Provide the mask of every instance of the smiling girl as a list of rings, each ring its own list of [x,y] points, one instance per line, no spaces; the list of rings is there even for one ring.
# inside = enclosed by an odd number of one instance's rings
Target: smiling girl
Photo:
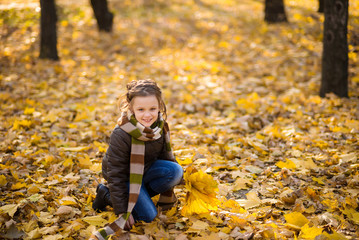
[[[154,80],[140,80],[127,83],[127,92],[123,100],[120,104],[122,114],[110,137],[109,146],[102,162],[102,173],[109,186],[99,184],[96,190],[97,194],[92,207],[97,211],[104,211],[109,204],[120,218],[107,229],[106,234],[119,228],[129,230],[136,221],[151,222],[157,215],[157,209],[150,197],[160,194],[157,206],[165,210],[170,208],[176,203],[177,199],[173,192],[173,187],[180,183],[183,173],[181,166],[177,163],[171,151],[168,126],[165,120],[166,114],[166,107],[162,98],[161,90]]]

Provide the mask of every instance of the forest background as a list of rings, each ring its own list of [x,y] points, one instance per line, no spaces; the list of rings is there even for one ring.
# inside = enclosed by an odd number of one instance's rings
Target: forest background
[[[359,13],[359,1],[350,1],[348,30],[349,50],[349,98],[341,99],[332,94],[323,99],[318,96],[321,74],[323,15],[317,12],[317,1],[285,1],[288,23],[268,25],[264,21],[264,1],[238,0],[109,1],[109,9],[115,14],[113,33],[98,32],[96,22],[90,4],[86,1],[57,2],[59,61],[39,60],[39,1],[13,1],[1,0],[0,5],[1,44],[0,49],[0,189],[0,235],[6,239],[86,239],[94,231],[116,218],[112,212],[95,213],[91,208],[97,183],[96,179],[101,180],[101,159],[106,149],[109,136],[119,115],[116,102],[129,80],[149,78],[155,79],[162,88],[167,106],[174,152],[183,169],[198,169],[197,179],[186,179],[189,184],[176,188],[180,201],[178,207],[160,214],[152,224],[139,223],[126,235],[136,239],[309,239],[354,239],[358,237],[359,156],[359,77],[358,73]],[[195,203],[185,196],[196,191],[196,184],[211,180],[208,175],[219,185],[201,189],[207,192],[211,213],[196,214],[194,210],[182,211]]]

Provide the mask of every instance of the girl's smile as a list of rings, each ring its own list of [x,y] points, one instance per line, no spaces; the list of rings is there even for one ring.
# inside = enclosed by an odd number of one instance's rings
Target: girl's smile
[[[150,127],[158,118],[159,108],[159,103],[155,95],[151,95],[149,96],[138,96],[133,99],[133,103],[132,107],[133,113],[135,116],[136,120],[146,127]]]

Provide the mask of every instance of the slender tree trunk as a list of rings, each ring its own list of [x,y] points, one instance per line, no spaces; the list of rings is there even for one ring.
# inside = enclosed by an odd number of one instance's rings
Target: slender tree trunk
[[[91,0],[91,4],[96,18],[99,30],[102,31],[110,32],[112,31],[113,19],[114,16],[113,15],[108,9],[107,0]]]
[[[348,51],[347,34],[348,12],[348,0],[326,0],[325,5],[324,14],[325,18],[324,25],[323,43],[322,66],[322,75],[320,93],[320,97],[325,97],[326,93],[332,92],[341,97],[348,97]]]
[[[265,21],[269,23],[286,22],[287,22],[287,19],[285,11],[284,2],[283,0],[265,0]]]
[[[324,13],[324,2],[326,1],[322,0],[319,0],[319,5],[318,12],[323,13]]]
[[[40,28],[40,58],[45,58],[55,60],[59,60],[57,49],[57,36],[56,27],[57,17],[56,13],[55,0],[40,0],[41,11]]]

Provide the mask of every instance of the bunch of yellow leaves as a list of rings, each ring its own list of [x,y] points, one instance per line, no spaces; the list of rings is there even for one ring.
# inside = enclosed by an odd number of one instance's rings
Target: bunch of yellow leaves
[[[216,181],[209,175],[190,166],[186,170],[184,174],[184,179],[186,183],[185,188],[187,189],[187,193],[186,197],[185,204],[182,209],[181,214],[184,216],[189,216],[193,214],[198,214],[207,213],[210,211],[214,211],[218,209],[218,205],[220,201],[217,199],[216,194],[218,191],[218,185]]]

